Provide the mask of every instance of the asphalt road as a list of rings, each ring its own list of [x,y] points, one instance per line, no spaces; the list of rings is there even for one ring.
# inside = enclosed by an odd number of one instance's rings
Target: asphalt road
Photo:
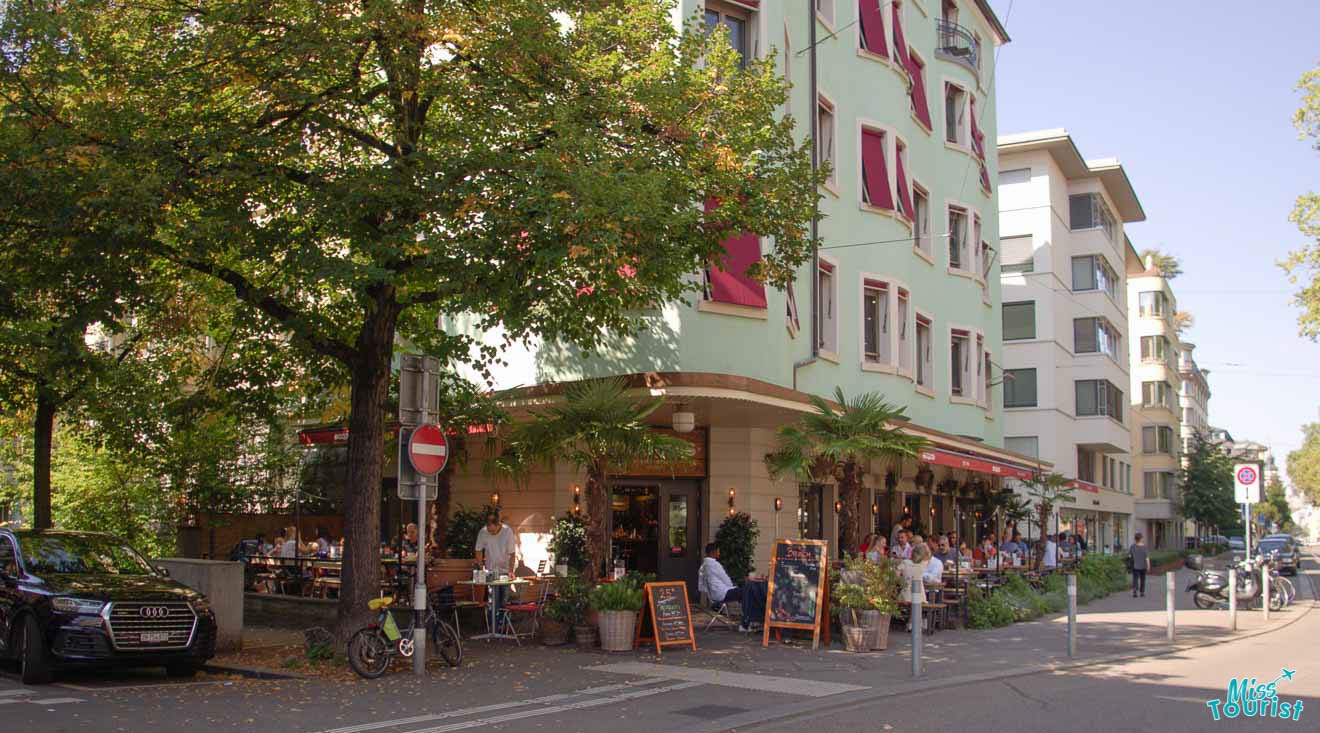
[[[1077,667],[1061,671],[992,671],[993,680],[962,677],[908,681],[902,656],[883,657],[894,673],[883,680],[872,674],[833,676],[820,672],[739,673],[734,664],[690,663],[678,655],[653,665],[639,656],[567,655],[572,664],[541,675],[520,665],[530,656],[513,650],[505,662],[487,662],[457,674],[435,675],[420,686],[407,674],[391,675],[380,681],[347,683],[287,680],[212,680],[188,683],[170,682],[155,672],[104,677],[89,675],[65,677],[54,685],[24,688],[11,674],[0,675],[0,733],[45,733],[49,731],[249,731],[307,733],[444,733],[462,730],[518,731],[597,731],[718,733],[725,730],[825,731],[1038,731],[1077,730],[1181,732],[1211,730],[1320,731],[1320,610],[1308,598],[1288,613],[1288,626],[1249,638],[1141,659]],[[1213,721],[1206,701],[1225,698],[1229,679],[1235,676],[1269,682],[1286,669],[1295,670],[1295,678],[1277,683],[1279,701],[1303,701],[1299,720],[1244,719]],[[804,657],[823,669],[841,659],[842,651]],[[1299,582],[1320,581],[1313,557]],[[967,653],[994,654],[994,644]]]

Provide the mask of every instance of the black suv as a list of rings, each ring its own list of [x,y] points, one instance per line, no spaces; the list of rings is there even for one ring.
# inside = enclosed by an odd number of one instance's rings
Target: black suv
[[[55,668],[92,665],[163,666],[171,676],[190,676],[214,654],[216,627],[214,614],[204,596],[168,578],[127,544],[108,534],[41,530],[12,530],[0,528],[0,658],[17,659],[24,684],[48,683]]]

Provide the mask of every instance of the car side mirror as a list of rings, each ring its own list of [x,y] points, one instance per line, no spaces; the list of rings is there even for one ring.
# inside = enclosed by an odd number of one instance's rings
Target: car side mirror
[[[160,566],[156,566],[157,572],[162,576],[167,578],[171,577],[169,571],[166,567]]]

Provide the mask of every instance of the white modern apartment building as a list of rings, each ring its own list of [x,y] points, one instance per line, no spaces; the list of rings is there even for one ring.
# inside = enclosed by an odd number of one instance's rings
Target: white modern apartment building
[[[1053,462],[1055,471],[1076,480],[1075,502],[1059,509],[1059,529],[1084,534],[1093,548],[1123,546],[1131,542],[1134,476],[1129,398],[1128,317],[1126,299],[1128,272],[1140,271],[1139,259],[1124,232],[1124,224],[1145,220],[1143,208],[1124,170],[1115,159],[1085,161],[1066,130],[1048,130],[999,137],[1000,249],[1005,381],[1003,387],[1005,448]]]
[[[1181,417],[1180,428],[1183,447],[1184,463],[1186,455],[1191,452],[1194,436],[1198,434],[1209,440],[1208,404],[1211,394],[1206,374],[1197,364],[1194,357],[1195,344],[1184,341],[1179,344],[1178,361],[1178,369],[1181,381]]]
[[[1136,519],[1150,546],[1156,548],[1182,548],[1185,533],[1179,487],[1182,446],[1181,377],[1179,367],[1180,344],[1175,323],[1176,301],[1168,281],[1148,259],[1142,271],[1129,277],[1127,290],[1131,337],[1130,341],[1133,450],[1139,482],[1135,505]]]

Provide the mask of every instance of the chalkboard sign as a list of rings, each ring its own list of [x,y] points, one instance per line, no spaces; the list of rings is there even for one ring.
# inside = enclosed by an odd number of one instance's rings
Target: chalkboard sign
[[[771,559],[763,640],[763,645],[768,645],[771,628],[805,629],[813,631],[813,649],[818,645],[823,604],[827,594],[828,574],[827,542],[818,540],[780,540],[775,541]]]
[[[692,627],[686,583],[682,581],[645,583],[646,603],[639,617],[635,637],[635,646],[644,641],[654,641],[658,654],[664,646],[682,645],[697,649]],[[649,628],[650,636],[644,636],[644,631]]]

